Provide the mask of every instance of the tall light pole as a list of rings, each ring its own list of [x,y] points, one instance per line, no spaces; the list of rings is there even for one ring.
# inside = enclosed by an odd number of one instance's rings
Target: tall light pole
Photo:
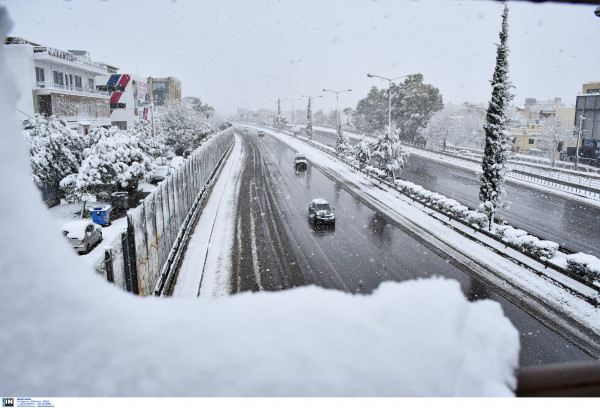
[[[581,135],[584,130],[582,130],[582,127],[583,121],[587,119],[581,115],[580,116],[580,122],[579,129],[576,146],[575,157],[575,170],[578,170],[579,156],[579,151],[580,141]]]
[[[370,78],[375,77],[380,78],[388,81],[389,82],[388,91],[388,128],[391,135],[391,86],[393,81],[402,78],[408,77],[409,75],[400,76],[395,78],[388,78],[368,73],[366,76]]]
[[[339,99],[339,93],[348,92],[353,91],[350,89],[339,91],[335,91],[331,90],[323,89],[324,92],[332,92],[336,94],[336,129],[340,128],[339,127],[339,111],[338,107]]]

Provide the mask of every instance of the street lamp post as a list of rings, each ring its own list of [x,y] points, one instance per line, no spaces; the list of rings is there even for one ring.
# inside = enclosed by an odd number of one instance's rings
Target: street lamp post
[[[353,91],[350,89],[339,91],[335,91],[331,90],[323,89],[324,92],[332,92],[336,94],[336,129],[340,128],[339,127],[339,111],[338,107],[339,99],[339,93],[348,92]]]
[[[580,116],[580,122],[579,129],[576,146],[575,157],[575,170],[578,170],[579,158],[579,151],[580,141],[581,135],[584,130],[582,130],[582,127],[583,121],[587,119],[581,115]]]
[[[375,77],[383,79],[388,81],[389,82],[388,91],[388,128],[391,135],[391,86],[393,81],[397,79],[408,77],[409,75],[400,76],[395,78],[388,78],[368,73],[367,76],[370,78]]]

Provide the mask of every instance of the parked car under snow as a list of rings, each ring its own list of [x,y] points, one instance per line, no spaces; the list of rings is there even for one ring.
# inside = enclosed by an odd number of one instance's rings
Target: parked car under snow
[[[90,220],[75,220],[64,224],[62,228],[63,234],[68,240],[76,251],[80,253],[87,253],[97,244],[102,241],[102,227],[94,223]]]

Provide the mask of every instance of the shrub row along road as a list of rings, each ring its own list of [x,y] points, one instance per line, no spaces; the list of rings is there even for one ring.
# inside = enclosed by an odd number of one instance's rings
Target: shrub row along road
[[[309,163],[308,170],[297,174],[294,169],[294,152],[285,145],[269,136],[259,138],[254,130],[242,136],[245,154],[236,215],[232,259],[231,292],[235,293],[243,291],[277,290],[312,284],[353,293],[370,293],[383,281],[400,281],[422,277],[441,276],[457,280],[469,300],[492,299],[501,303],[505,313],[521,333],[521,365],[530,365],[590,359],[589,356],[469,275],[434,248],[430,248],[405,232],[391,220],[367,206],[357,197],[345,190],[344,186],[331,180]],[[335,228],[315,227],[308,217],[308,205],[311,200],[320,197],[325,198],[334,207],[337,219]]]
[[[565,197],[548,193],[519,184],[514,184],[509,181],[505,186],[507,193],[507,200],[511,202],[510,209],[498,211],[498,216],[510,224],[542,238],[551,240],[574,252],[582,252],[600,257],[600,235],[598,231],[600,224],[600,208],[571,200]],[[411,155],[405,168],[399,178],[420,185],[428,190],[442,194],[472,208],[477,208],[480,203],[478,196],[480,183],[475,171],[461,168],[431,160],[421,156]],[[331,146],[335,146],[335,135],[329,133],[315,131],[315,141]]]

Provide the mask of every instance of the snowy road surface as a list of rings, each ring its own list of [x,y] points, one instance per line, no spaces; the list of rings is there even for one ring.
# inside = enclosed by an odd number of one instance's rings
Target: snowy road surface
[[[510,224],[543,238],[551,240],[575,252],[583,252],[600,257],[600,235],[594,227],[600,225],[600,208],[562,196],[545,192],[527,186],[521,182],[513,184],[509,178],[505,187],[511,205],[508,210],[499,210],[499,217]],[[477,208],[480,203],[478,197],[480,184],[475,169],[466,169],[451,165],[446,161],[434,160],[424,155],[412,154],[400,177],[404,180],[409,181],[458,201],[473,208]],[[335,135],[325,132],[315,131],[315,140],[330,146],[335,146]]]
[[[190,280],[179,277],[174,294],[196,295],[201,280],[200,296],[215,296],[251,290],[276,290],[312,284],[354,293],[369,293],[385,280],[399,281],[436,275],[456,279],[469,300],[492,298],[501,303],[506,314],[521,333],[521,365],[527,365],[588,359],[589,356],[490,289],[487,285],[463,271],[464,267],[428,243],[418,239],[385,215],[367,205],[360,199],[347,191],[341,183],[332,181],[311,164],[307,171],[296,174],[293,168],[294,151],[272,137],[259,138],[254,130],[247,135],[237,136],[235,148],[220,177],[201,217],[189,246],[180,274],[186,278],[192,270],[195,277],[184,291],[178,285]],[[310,200],[317,197],[326,198],[336,210],[337,223],[335,228],[316,228],[309,222],[307,208]]]

